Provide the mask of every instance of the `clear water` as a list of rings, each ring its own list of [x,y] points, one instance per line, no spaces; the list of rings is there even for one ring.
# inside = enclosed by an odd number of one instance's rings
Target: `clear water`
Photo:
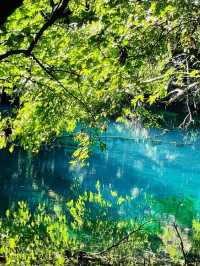
[[[105,135],[102,137],[107,147],[106,152],[101,152],[96,146],[86,168],[75,167],[74,169],[69,162],[73,147],[66,138],[61,147],[55,147],[50,150],[44,150],[37,156],[31,156],[17,149],[12,155],[5,151],[1,151],[0,158],[0,211],[2,213],[16,202],[20,200],[28,201],[31,206],[43,202],[50,204],[62,204],[74,195],[83,191],[88,190],[94,191],[97,180],[101,182],[103,195],[110,199],[110,190],[115,191],[120,195],[131,195],[139,202],[143,201],[145,195],[152,195],[157,198],[162,199],[172,196],[188,198],[186,197],[192,197],[197,207],[200,206],[200,138],[198,133],[187,133],[179,131],[167,131],[159,129],[144,129],[137,125],[130,124],[126,126],[118,124],[111,124]]]

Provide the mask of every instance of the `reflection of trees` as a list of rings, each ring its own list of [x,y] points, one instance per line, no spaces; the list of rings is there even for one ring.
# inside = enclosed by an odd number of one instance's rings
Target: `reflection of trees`
[[[164,143],[171,140],[172,136],[167,136],[163,137],[163,143],[152,142],[147,139],[138,142],[120,137],[125,134],[123,130],[118,132],[119,138],[117,137],[106,139],[107,149],[105,152],[100,152],[99,149],[94,150],[89,161],[89,166],[84,168],[77,167],[73,168],[69,162],[74,146],[70,138],[65,138],[57,141],[56,145],[52,148],[42,150],[39,155],[33,155],[17,150],[12,155],[5,151],[1,151],[0,162],[0,198],[1,206],[7,207],[12,201],[21,200],[26,200],[34,204],[41,202],[60,202],[65,201],[69,197],[75,197],[84,190],[89,190],[94,191],[96,182],[100,181],[102,188],[102,193],[107,199],[111,199],[111,190],[117,191],[119,196],[127,194],[135,198],[136,203],[141,203],[145,193],[161,198],[173,195],[177,195],[184,192],[188,183],[189,171],[191,172],[190,162],[184,159],[188,152],[195,155],[195,151],[188,146],[184,147],[177,147]],[[196,177],[198,168],[195,166],[191,173]],[[194,179],[189,187],[190,190],[193,183],[198,185],[198,180]],[[184,187],[184,191],[176,189],[179,187]],[[131,132],[126,131],[127,135]]]
[[[66,201],[66,198],[75,196],[85,190],[90,190],[94,191],[97,180],[102,184],[102,193],[109,199],[111,190],[116,190],[121,195],[135,193],[139,195],[140,191],[148,189],[148,180],[142,177],[139,171],[130,164],[126,159],[132,155],[128,152],[130,144],[125,142],[118,141],[110,143],[107,153],[94,152],[89,162],[89,167],[82,169],[80,168],[72,169],[69,163],[71,151],[63,147],[46,150],[41,151],[39,155],[35,156],[25,152],[17,150],[11,155],[7,151],[3,151],[0,157],[1,172],[0,173],[1,191],[0,196],[1,206],[8,207],[13,201],[26,200],[34,205],[40,202],[59,202]],[[120,147],[119,151],[114,147]],[[123,210],[118,210],[122,212]]]
[[[1,172],[0,173],[0,181],[1,185],[0,190],[0,198],[2,209],[6,209],[11,202],[21,200],[26,200],[33,204],[48,201],[62,201],[62,198],[68,196],[72,180],[69,177],[68,164],[69,156],[66,156],[64,149],[55,148],[50,151],[42,150],[38,156],[34,156],[16,149],[13,155],[3,151],[0,157]]]
[[[143,191],[148,191],[151,193],[156,190],[162,191],[162,184],[155,183],[155,176],[146,172],[146,165],[148,154],[144,155],[142,149],[138,151],[138,144],[134,143],[130,146],[130,142],[122,140],[109,140],[108,146],[108,150],[104,153],[97,151],[92,155],[89,161],[89,167],[73,169],[69,163],[71,153],[70,150],[63,147],[55,147],[50,150],[43,150],[36,156],[17,150],[13,154],[3,151],[0,160],[0,164],[2,168],[0,175],[1,179],[1,197],[2,205],[8,206],[9,202],[20,200],[27,200],[33,203],[38,203],[42,201],[60,201],[69,196],[71,186],[75,181],[79,183],[76,187],[77,190],[90,190],[94,191],[97,180],[101,182],[104,195],[109,198],[111,189],[118,191],[121,195],[130,194],[137,196]],[[157,160],[151,157],[149,163],[157,164]],[[75,194],[74,189],[71,193]],[[150,177],[152,184],[150,184]]]

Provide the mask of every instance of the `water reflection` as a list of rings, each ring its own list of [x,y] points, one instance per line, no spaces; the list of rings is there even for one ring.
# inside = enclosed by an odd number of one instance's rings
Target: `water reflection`
[[[66,138],[63,143],[62,147],[55,147],[50,150],[43,150],[37,157],[18,150],[11,154],[5,151],[1,151],[0,160],[0,211],[3,212],[15,202],[21,200],[27,200],[33,206],[41,202],[45,202],[50,205],[55,203],[61,204],[81,191],[88,190],[94,191],[98,179],[102,185],[102,192],[106,198],[111,198],[111,191],[117,191],[119,195],[129,195],[133,197],[137,203],[142,202],[147,195],[152,195],[158,198],[164,198],[170,196],[186,197],[191,196],[195,199],[195,202],[198,206],[200,199],[200,169],[199,134],[195,132],[189,134],[179,131],[170,131],[155,129],[148,130],[136,125],[130,124],[126,126],[122,126],[118,124],[111,124],[107,133],[102,137],[107,146],[107,151],[101,152],[96,146],[89,161],[88,167],[84,168],[77,167],[73,168],[69,162],[71,153],[73,147]]]
[[[16,150],[12,155],[5,151],[1,152],[0,161],[1,170],[0,173],[0,204],[1,202],[0,209],[3,211],[14,202],[21,200],[26,200],[33,205],[37,204],[40,202],[59,201],[68,196],[71,183],[69,176],[69,171],[66,159],[68,159],[63,149],[56,149],[49,151],[43,151],[37,156],[33,156],[19,150]]]

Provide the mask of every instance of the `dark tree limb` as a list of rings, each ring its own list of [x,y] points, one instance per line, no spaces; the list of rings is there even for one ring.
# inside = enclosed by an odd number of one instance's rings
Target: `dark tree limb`
[[[26,55],[28,54],[27,50],[23,49],[18,49],[20,50],[11,50],[5,53],[0,55],[0,61],[5,59],[13,55],[23,54]]]
[[[31,56],[31,53],[35,47],[46,30],[53,25],[56,21],[57,20],[62,17],[63,14],[67,7],[70,0],[61,0],[60,3],[55,9],[52,13],[49,19],[45,22],[41,28],[36,34],[32,41],[30,43],[27,49],[10,50],[5,53],[0,55],[0,61],[5,59],[13,55],[22,54],[26,55],[27,56]]]
[[[30,44],[28,49],[27,50],[28,54],[29,54],[33,51],[34,47],[35,47],[45,31],[54,24],[57,19],[61,18],[64,13],[64,12],[67,7],[70,0],[62,0],[60,3],[53,12],[48,21],[47,19],[47,21],[37,33],[35,37]]]

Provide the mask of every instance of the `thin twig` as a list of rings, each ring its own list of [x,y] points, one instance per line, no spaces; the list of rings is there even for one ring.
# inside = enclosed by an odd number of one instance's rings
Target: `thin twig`
[[[143,84],[152,83],[156,81],[162,80],[165,76],[166,75],[162,75],[157,77],[155,77],[147,80],[143,80],[139,82]]]
[[[122,238],[111,246],[103,250],[98,253],[95,253],[98,255],[102,255],[108,252],[114,248],[117,247],[123,243],[123,242],[128,241],[129,238],[136,233],[142,230],[143,230],[144,226],[150,222],[151,221],[148,221],[142,224],[136,229],[135,229]]]
[[[41,61],[32,53],[31,55],[32,57],[35,61],[43,70],[45,72],[51,77],[51,79],[55,81],[68,95],[75,99],[75,100],[81,104],[88,113],[92,114],[91,110],[89,108],[85,102],[81,99],[75,95],[63,85],[63,83],[58,79],[57,78],[49,69],[45,67]]]
[[[187,264],[187,255],[185,251],[183,240],[179,231],[178,228],[177,224],[174,222],[173,225],[176,232],[178,238],[179,238],[181,250],[184,258],[184,262],[186,266]]]

